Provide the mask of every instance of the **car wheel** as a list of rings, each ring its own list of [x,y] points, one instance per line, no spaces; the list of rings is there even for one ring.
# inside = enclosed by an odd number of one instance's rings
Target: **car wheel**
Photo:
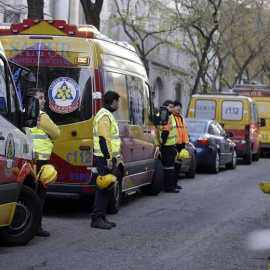
[[[24,185],[23,185],[18,199],[17,204],[12,222],[9,226],[1,227],[0,230],[0,235],[1,243],[8,246],[15,246],[24,245],[30,241],[35,235],[40,226],[42,216],[42,212],[41,208],[40,201],[36,193],[30,188]]]
[[[190,163],[190,167],[188,172],[186,174],[185,172],[185,176],[188,178],[192,178],[191,179],[195,178],[196,162],[196,158],[194,152],[191,157]]]
[[[235,169],[237,165],[237,154],[235,149],[233,149],[232,158],[231,162],[225,165],[226,169]]]
[[[219,152],[217,152],[215,158],[215,162],[214,160],[213,166],[210,170],[211,173],[216,174],[219,172],[220,163],[220,159]]]
[[[249,153],[243,157],[244,164],[249,165],[252,163],[252,150],[250,149]]]
[[[164,177],[163,167],[161,162],[158,158],[156,161],[156,166],[154,176],[152,180],[151,184],[146,186],[140,187],[140,189],[143,194],[150,195],[155,195],[159,194],[162,189],[163,189]]]
[[[258,151],[256,154],[252,155],[252,160],[254,161],[258,161],[260,158],[260,154],[261,156],[260,152],[260,148],[259,146]]]
[[[114,187],[110,192],[109,199],[106,211],[106,213],[111,214],[116,214],[119,210],[121,206],[122,196],[122,176],[119,170],[120,169],[117,169],[116,174],[117,179],[116,183]]]

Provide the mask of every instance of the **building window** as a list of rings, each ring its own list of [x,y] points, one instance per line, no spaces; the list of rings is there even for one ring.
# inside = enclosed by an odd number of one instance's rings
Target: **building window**
[[[17,13],[11,10],[5,10],[4,15],[4,22],[11,23],[15,22],[19,22],[20,20],[20,13]]]
[[[163,90],[164,86],[163,88],[163,83],[160,77],[158,77],[155,81],[153,90],[154,92],[154,97],[155,95],[154,102],[155,107],[157,107],[161,106],[166,99],[166,92],[165,94]],[[168,96],[168,93],[167,94]]]

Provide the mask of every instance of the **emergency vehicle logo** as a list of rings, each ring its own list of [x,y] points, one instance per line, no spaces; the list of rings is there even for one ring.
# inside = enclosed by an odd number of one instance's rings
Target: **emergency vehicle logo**
[[[6,176],[10,176],[11,175],[13,171],[13,167],[15,156],[15,146],[14,139],[12,134],[9,134],[6,141],[5,148],[5,153],[6,165],[5,172]]]
[[[78,108],[79,90],[79,86],[76,81],[70,78],[66,77],[60,77],[53,81],[50,86],[48,92],[50,103],[49,101],[49,106],[54,112],[64,114],[70,113],[77,109]]]
[[[259,109],[260,114],[261,113],[265,113],[265,107],[264,106],[260,106]]]

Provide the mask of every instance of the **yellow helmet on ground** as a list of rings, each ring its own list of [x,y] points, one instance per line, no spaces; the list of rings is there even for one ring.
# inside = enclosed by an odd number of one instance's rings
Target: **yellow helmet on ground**
[[[181,151],[177,153],[176,158],[176,160],[185,160],[189,158],[190,158],[189,153],[186,149],[182,149]]]
[[[50,164],[46,164],[42,166],[37,176],[37,180],[41,182],[45,188],[49,187],[47,186],[54,183],[57,177],[57,172],[54,166]]]
[[[99,175],[96,180],[96,183],[98,187],[101,191],[106,191],[111,190],[114,186],[116,182],[117,179],[116,176],[115,176],[111,174],[106,174],[108,175],[102,176]]]
[[[261,191],[267,194],[270,194],[270,182],[258,182],[259,188],[260,186]]]

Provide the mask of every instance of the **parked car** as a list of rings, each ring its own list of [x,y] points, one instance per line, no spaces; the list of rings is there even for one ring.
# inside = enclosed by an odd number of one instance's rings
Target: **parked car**
[[[195,178],[195,173],[197,165],[197,151],[195,147],[192,142],[189,142],[185,147],[188,152],[189,152],[190,158],[181,162],[182,164],[180,173],[182,174],[183,172],[185,175],[185,177],[190,178]]]
[[[228,138],[234,136],[233,132],[226,133],[222,127],[217,121],[213,120],[205,119],[187,118],[185,119],[191,143],[193,143],[197,150],[197,163],[198,167],[207,169],[210,172],[216,174],[219,172],[219,168],[224,165],[228,169],[235,169],[237,162],[237,153],[236,144]]]

